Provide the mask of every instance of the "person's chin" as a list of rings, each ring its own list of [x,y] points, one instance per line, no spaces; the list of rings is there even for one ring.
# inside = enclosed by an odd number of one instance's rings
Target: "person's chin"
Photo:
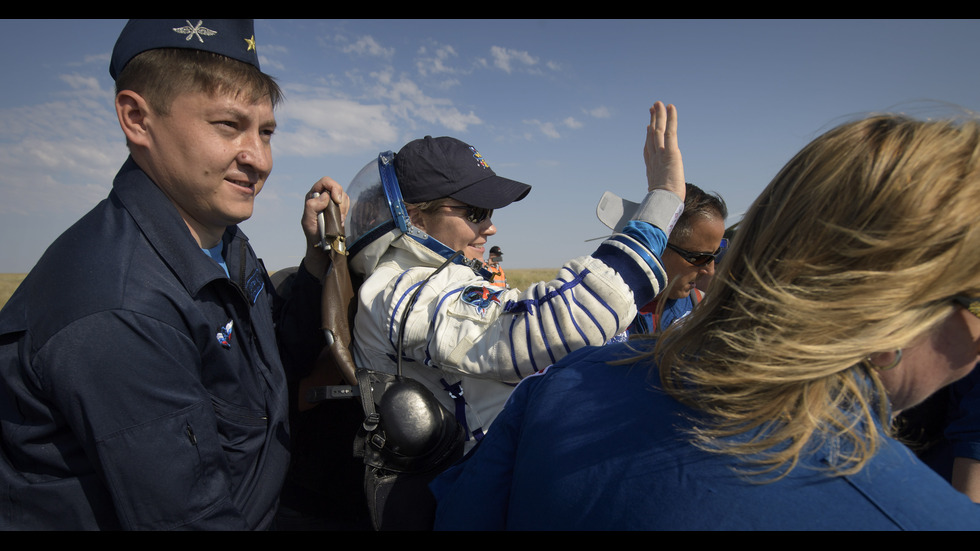
[[[465,256],[470,260],[478,260],[482,261],[484,257],[484,247],[470,246],[466,246],[465,252]]]
[[[676,300],[686,298],[693,291],[694,287],[693,285],[688,285],[683,288],[683,290],[679,290],[671,295],[670,298]]]
[[[227,226],[238,224],[247,220],[253,215],[253,209],[251,204],[246,205],[240,205],[235,208],[228,209],[224,213],[224,218]]]

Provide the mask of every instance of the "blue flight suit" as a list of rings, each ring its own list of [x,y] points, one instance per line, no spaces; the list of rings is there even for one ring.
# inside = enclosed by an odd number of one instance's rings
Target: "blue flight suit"
[[[267,272],[236,225],[228,228],[222,239],[229,276],[199,248],[173,204],[130,158],[118,173],[110,195],[54,242],[0,313],[0,529],[262,529],[270,527],[289,462],[286,377],[280,355],[274,309],[281,310]],[[287,348],[292,353],[312,359],[319,350],[319,282],[301,268],[289,313],[292,325],[279,324],[278,332],[304,349]]]
[[[652,359],[614,363],[652,350],[654,340],[578,349],[539,375],[527,377],[517,387],[490,430],[470,455],[435,479],[430,486],[438,502],[436,530],[980,530],[980,506],[951,487],[896,440],[882,436],[880,448],[859,473],[832,477],[827,470],[842,454],[840,441],[831,434],[815,435],[797,465],[784,477],[746,474],[745,469],[756,467],[730,455],[709,452],[693,445],[688,431],[702,414],[677,402],[659,388],[659,375]],[[747,439],[757,435],[755,429],[735,438]]]

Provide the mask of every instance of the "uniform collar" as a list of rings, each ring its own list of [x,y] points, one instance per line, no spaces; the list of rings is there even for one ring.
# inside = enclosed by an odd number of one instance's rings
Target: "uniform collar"
[[[137,164],[130,156],[121,168],[113,182],[113,191],[162,260],[168,265],[191,295],[195,295],[204,285],[216,279],[226,279],[224,272],[215,262],[204,254],[174,205]],[[247,239],[236,225],[226,229],[222,240],[225,244],[225,253],[230,274],[233,268],[238,266],[238,254],[228,254],[242,245],[239,241]]]

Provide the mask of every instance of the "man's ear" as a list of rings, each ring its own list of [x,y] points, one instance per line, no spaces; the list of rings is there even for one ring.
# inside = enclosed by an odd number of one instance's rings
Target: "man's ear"
[[[116,94],[115,107],[119,122],[129,144],[144,147],[149,146],[149,137],[147,132],[146,119],[150,113],[148,103],[140,94],[130,90],[122,90]]]

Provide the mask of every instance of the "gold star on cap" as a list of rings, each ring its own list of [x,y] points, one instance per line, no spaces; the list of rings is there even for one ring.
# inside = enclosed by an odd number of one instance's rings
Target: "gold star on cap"
[[[250,38],[245,40],[248,45],[247,47],[247,51],[255,51],[256,47],[255,46],[255,42],[254,35]]]

